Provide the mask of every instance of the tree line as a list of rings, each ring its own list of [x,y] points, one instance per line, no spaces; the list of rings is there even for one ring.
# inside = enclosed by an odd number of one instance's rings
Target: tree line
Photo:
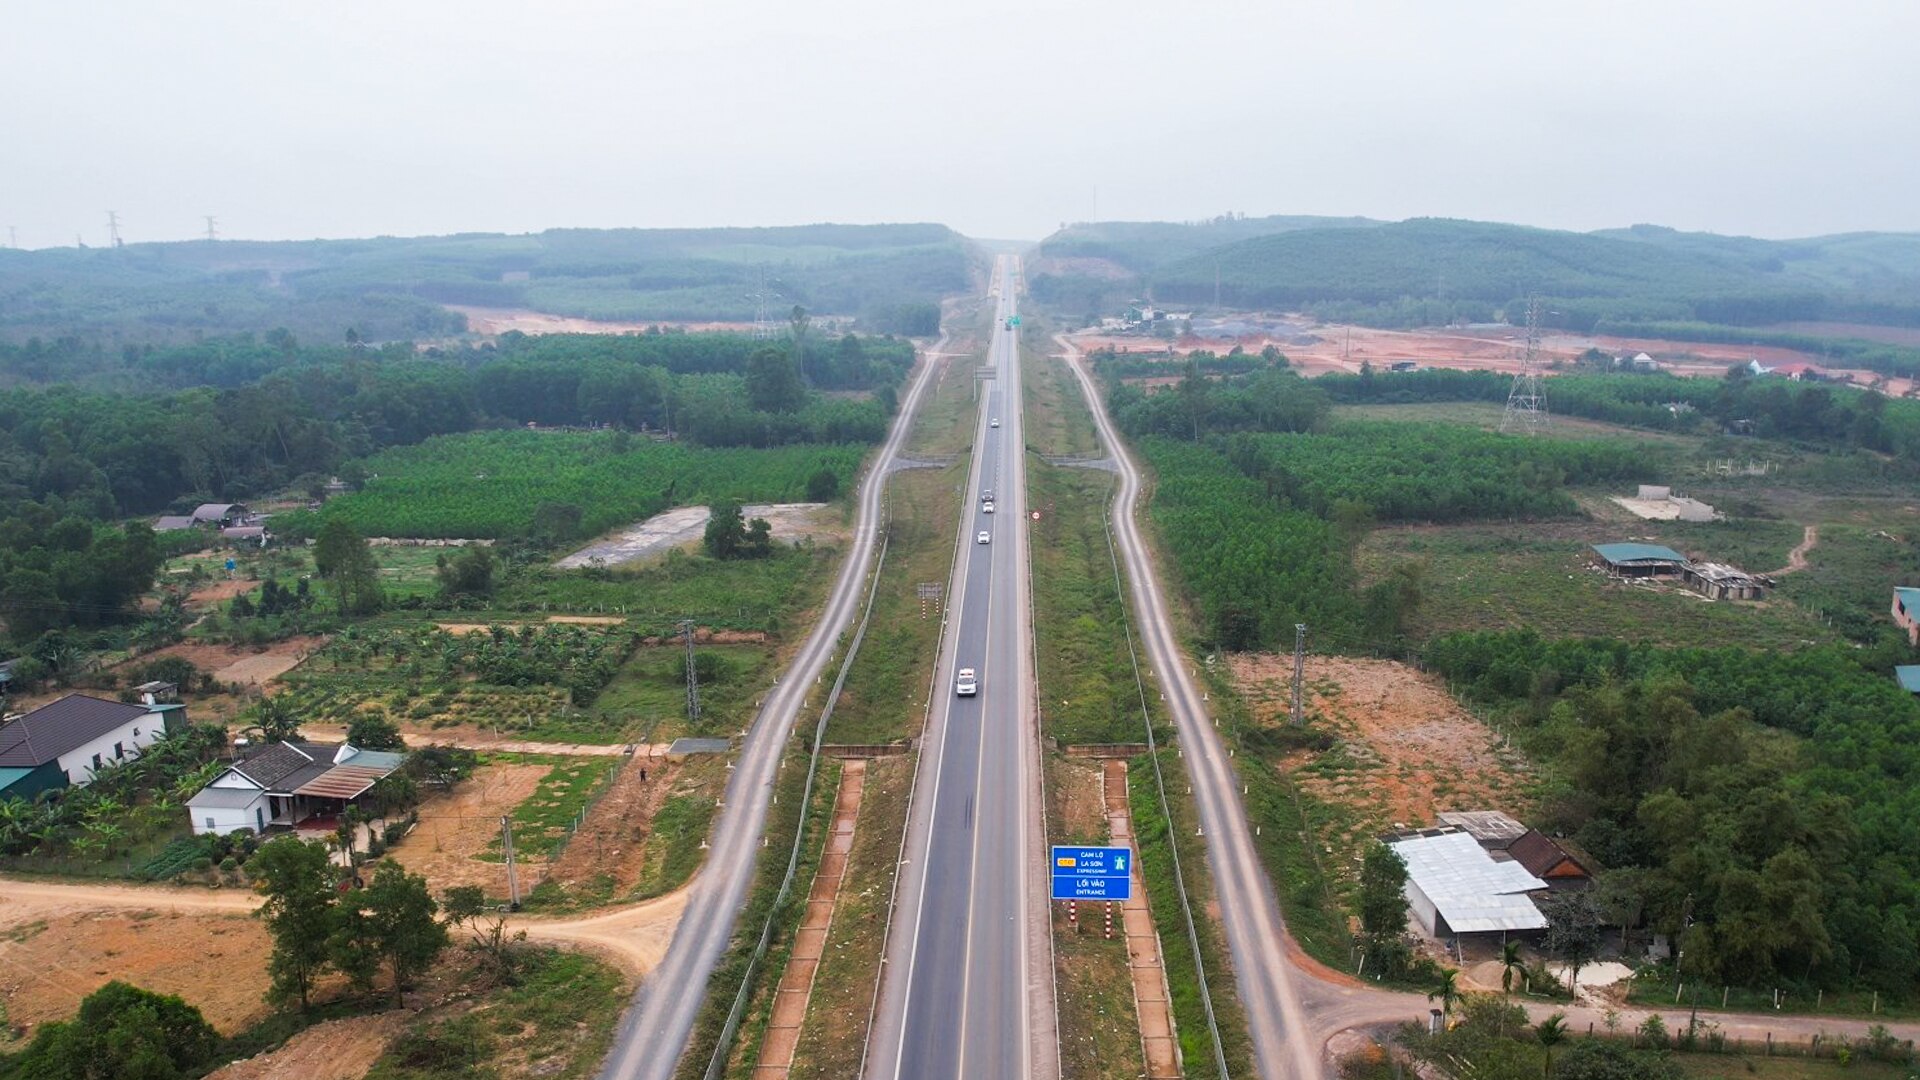
[[[1751,987],[1869,988],[1904,999],[1920,990],[1920,786],[1920,704],[1889,676],[1894,651],[1831,647],[1760,656],[1735,648],[1662,649],[1606,639],[1547,641],[1530,632],[1451,634],[1428,643],[1423,659],[1465,697],[1500,708],[1531,751],[1554,765],[1542,825],[1573,837],[1606,868],[1597,895],[1624,922],[1670,935],[1682,952],[1683,977]]]

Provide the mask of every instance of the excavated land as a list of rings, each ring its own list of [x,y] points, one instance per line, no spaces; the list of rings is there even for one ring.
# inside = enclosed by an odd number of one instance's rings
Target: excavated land
[[[1455,701],[1436,678],[1397,661],[1312,656],[1306,662],[1307,709],[1314,722],[1336,739],[1330,750],[1297,750],[1283,765],[1305,792],[1351,809],[1362,832],[1402,826],[1418,827],[1432,824],[1438,811],[1494,808],[1524,819],[1533,802],[1527,788],[1532,777],[1521,754],[1503,746],[1500,736]],[[1234,676],[1263,723],[1286,723],[1290,697],[1291,657],[1273,654],[1243,654],[1230,659]]]

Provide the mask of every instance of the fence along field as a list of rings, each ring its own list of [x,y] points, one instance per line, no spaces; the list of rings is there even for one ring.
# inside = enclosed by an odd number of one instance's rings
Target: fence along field
[[[532,535],[537,511],[544,504],[567,504],[580,509],[579,534],[591,536],[675,506],[728,499],[744,502],[793,502],[806,497],[808,479],[822,468],[833,472],[842,491],[850,487],[865,449],[857,445],[794,445],[769,449],[701,448],[636,439],[619,440],[619,433],[550,432],[511,430],[436,437],[416,446],[388,450],[367,461],[370,480],[364,490],[332,500],[315,516],[320,520],[343,518],[363,535],[432,538],[510,538]],[[293,523],[294,530],[317,529],[318,520]]]

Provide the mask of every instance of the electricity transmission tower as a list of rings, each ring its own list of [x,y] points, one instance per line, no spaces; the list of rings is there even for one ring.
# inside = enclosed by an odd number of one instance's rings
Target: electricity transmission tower
[[[753,336],[757,340],[767,340],[773,338],[776,332],[773,324],[769,317],[769,302],[782,299],[779,293],[768,288],[764,267],[759,272],[757,288],[755,292],[748,294],[747,298],[756,302],[756,311]]]
[[[107,213],[110,247],[117,248],[123,246],[119,231],[119,223],[117,211],[109,210]]]
[[[700,712],[697,671],[695,657],[694,620],[686,619],[678,624],[684,638],[686,651],[686,696],[688,720],[690,724],[698,722]]]
[[[1526,343],[1521,369],[1516,374],[1510,390],[1501,426],[1502,433],[1520,429],[1531,436],[1549,424],[1545,395],[1541,381],[1539,352],[1540,332],[1539,324],[1540,306],[1538,297],[1528,299]]]
[[[204,219],[206,223],[206,241],[213,242],[217,240],[216,216],[206,215]]]

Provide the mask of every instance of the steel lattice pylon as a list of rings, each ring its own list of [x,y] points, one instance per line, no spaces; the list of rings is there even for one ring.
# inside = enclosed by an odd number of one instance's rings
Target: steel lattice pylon
[[[1501,426],[1502,433],[1518,429],[1530,434],[1551,425],[1539,371],[1539,325],[1540,305],[1536,296],[1528,301],[1526,346],[1520,371],[1516,373],[1505,409]]]

